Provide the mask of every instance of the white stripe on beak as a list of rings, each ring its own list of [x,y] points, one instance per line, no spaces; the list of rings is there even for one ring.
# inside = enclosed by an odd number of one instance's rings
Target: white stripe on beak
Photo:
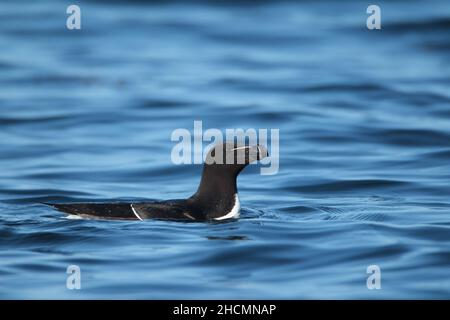
[[[231,149],[230,151],[239,150],[247,148],[250,148],[246,146],[242,146],[244,147],[239,147]]]

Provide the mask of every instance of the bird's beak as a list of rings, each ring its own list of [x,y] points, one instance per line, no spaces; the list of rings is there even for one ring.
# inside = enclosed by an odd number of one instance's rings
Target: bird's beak
[[[267,148],[261,145],[256,145],[254,146],[250,146],[246,147],[248,154],[245,156],[249,157],[247,158],[248,163],[251,163],[258,160],[261,160],[268,156],[268,153]]]
[[[249,164],[255,161],[263,159],[268,156],[268,153],[267,148],[261,145],[256,145],[252,146],[245,146],[234,148],[229,151],[233,151],[237,152],[237,163],[240,164]]]
[[[259,145],[256,146],[257,150],[257,160],[261,160],[265,158],[270,155],[269,154],[267,148],[263,146]]]

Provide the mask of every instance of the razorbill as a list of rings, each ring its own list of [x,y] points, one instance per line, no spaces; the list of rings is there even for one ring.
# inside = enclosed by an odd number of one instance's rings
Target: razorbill
[[[268,156],[268,152],[265,147],[258,145],[252,146],[233,143],[216,144],[208,153],[203,168],[201,180],[197,190],[190,198],[162,201],[127,203],[93,203],[47,204],[76,218],[137,220],[154,219],[200,221],[234,219],[239,217],[240,207],[236,182],[238,174],[249,164],[255,161],[260,160]]]

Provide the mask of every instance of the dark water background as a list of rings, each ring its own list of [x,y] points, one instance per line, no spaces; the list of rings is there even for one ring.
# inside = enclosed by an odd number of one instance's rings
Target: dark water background
[[[366,30],[366,1],[310,1],[214,2],[76,1],[82,12],[82,31],[70,31],[65,28],[67,1],[1,1],[0,14],[0,298],[366,298],[450,298],[450,5],[448,1],[378,1],[382,11],[382,31]],[[202,120],[204,128],[280,128],[280,173],[262,177],[256,167],[249,168],[238,178],[243,217],[238,221],[219,224],[198,223],[190,224],[156,221],[134,222],[71,220],[37,202],[42,201],[98,201],[153,198],[158,199],[189,197],[199,182],[200,166],[174,166],[170,160],[172,130],[177,128],[192,129],[194,120]],[[81,266],[82,290],[66,290],[66,267],[72,263]],[[366,267],[372,264],[381,266],[382,290],[366,289]]]

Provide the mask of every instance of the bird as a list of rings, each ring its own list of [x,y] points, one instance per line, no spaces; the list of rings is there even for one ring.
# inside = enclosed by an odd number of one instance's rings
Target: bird
[[[239,218],[241,206],[238,195],[237,184],[237,178],[240,172],[251,163],[261,160],[269,155],[266,147],[257,144],[253,145],[231,142],[215,144],[208,152],[204,163],[200,182],[197,191],[187,199],[177,199],[160,201],[123,202],[101,203],[44,203],[75,218],[114,220],[141,220],[151,219],[185,221],[216,221]]]

